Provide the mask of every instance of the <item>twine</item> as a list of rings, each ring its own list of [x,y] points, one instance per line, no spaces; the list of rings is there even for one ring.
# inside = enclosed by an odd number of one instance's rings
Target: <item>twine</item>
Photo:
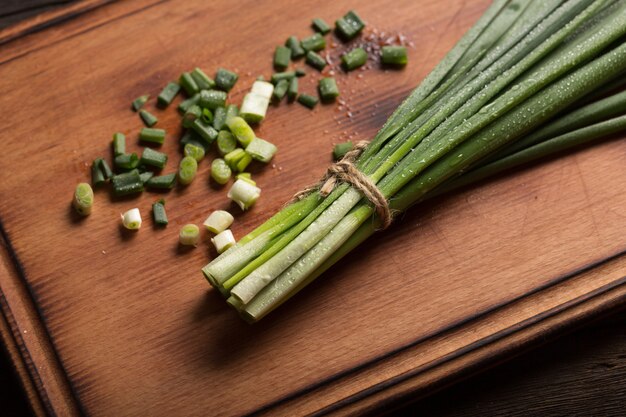
[[[386,229],[392,223],[392,214],[387,201],[382,193],[369,177],[357,169],[353,164],[356,159],[368,145],[369,141],[360,141],[355,145],[353,149],[346,153],[343,158],[329,167],[326,173],[319,182],[307,187],[294,195],[293,200],[299,200],[303,198],[319,188],[319,192],[322,197],[328,196],[333,190],[338,181],[344,182],[349,184],[364,195],[364,197],[372,203],[378,216],[382,222],[382,229]]]

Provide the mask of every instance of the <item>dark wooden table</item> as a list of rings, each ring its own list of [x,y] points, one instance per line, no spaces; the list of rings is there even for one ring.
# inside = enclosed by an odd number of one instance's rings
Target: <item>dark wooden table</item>
[[[444,389],[424,400],[395,410],[393,414],[450,416],[533,415],[551,416],[574,415],[597,416],[620,416],[626,414],[626,312],[618,312],[608,317],[601,318],[555,341],[547,341],[545,345],[532,350],[507,363],[455,385]],[[6,354],[3,349],[0,358],[0,409],[3,416],[31,416],[27,402],[20,390],[19,381],[14,374]],[[40,13],[67,6],[72,0],[3,0],[0,4],[0,29]]]

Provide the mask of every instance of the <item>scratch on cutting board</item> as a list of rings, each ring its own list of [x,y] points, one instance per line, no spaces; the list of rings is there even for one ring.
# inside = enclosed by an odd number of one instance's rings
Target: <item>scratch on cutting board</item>
[[[575,155],[574,158],[575,165],[581,182],[586,203],[585,207],[589,213],[594,230],[594,234],[597,238],[599,243],[601,242],[601,238],[599,230],[592,208],[592,202],[588,192],[588,189],[579,163],[578,156],[579,155]]]

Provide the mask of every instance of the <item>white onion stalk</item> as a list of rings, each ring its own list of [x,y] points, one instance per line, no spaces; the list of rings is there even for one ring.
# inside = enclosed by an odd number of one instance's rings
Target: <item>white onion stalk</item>
[[[228,249],[236,244],[236,241],[231,231],[229,230],[225,230],[215,236],[211,240],[215,247],[218,253],[222,253]]]
[[[242,210],[246,210],[252,206],[260,196],[261,192],[261,189],[255,186],[244,180],[238,179],[232,186],[228,192],[227,197],[232,200],[240,206]]]
[[[125,212],[121,217],[123,225],[126,229],[133,230],[139,230],[142,224],[142,220],[140,212],[138,208],[134,208]]]
[[[216,210],[209,215],[203,224],[207,229],[209,231],[213,233],[218,234],[229,228],[233,224],[234,218],[228,211],[220,210]]]

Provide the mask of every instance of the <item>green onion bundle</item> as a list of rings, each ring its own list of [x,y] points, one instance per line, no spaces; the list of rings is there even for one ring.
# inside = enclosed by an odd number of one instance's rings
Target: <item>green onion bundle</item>
[[[626,2],[611,0],[495,0],[479,20],[391,116],[379,132],[352,164],[379,190],[393,212],[401,211],[424,199],[500,172],[504,169],[625,129],[624,93],[592,101],[626,70]],[[296,293],[372,234],[384,223],[373,205],[356,186],[339,180],[328,193],[319,186],[304,197],[289,204],[203,268],[205,277],[247,321],[257,321]]]

